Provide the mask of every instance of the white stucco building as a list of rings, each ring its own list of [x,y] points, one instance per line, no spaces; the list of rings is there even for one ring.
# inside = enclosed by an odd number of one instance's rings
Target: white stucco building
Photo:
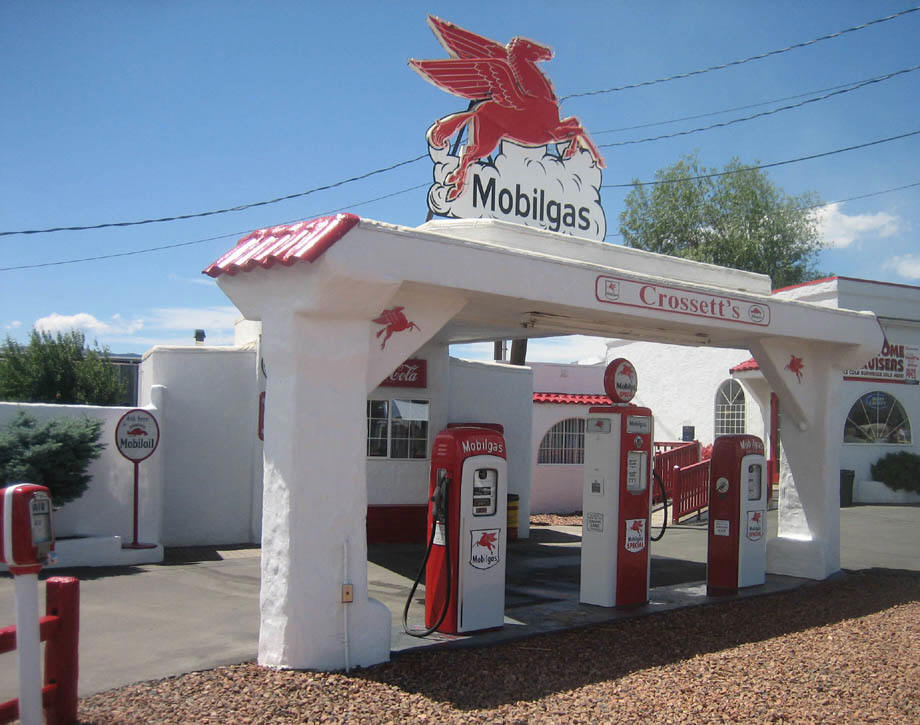
[[[773,292],[776,298],[795,299],[834,308],[874,310],[886,337],[879,354],[857,369],[844,371],[840,402],[830,423],[837,429],[841,469],[854,471],[854,501],[881,502],[914,501],[915,495],[894,492],[872,481],[870,465],[891,451],[920,451],[911,423],[920,419],[920,387],[917,383],[920,345],[920,287],[836,276]],[[711,444],[718,434],[750,433],[763,439],[773,466],[774,481],[778,483],[782,414],[757,362],[739,350],[654,344],[624,340],[607,340],[606,361],[623,356],[635,364],[640,380],[635,402],[654,411],[657,441],[699,440],[703,445]],[[541,459],[540,446],[549,446],[555,432],[575,427],[569,422],[583,417],[591,405],[603,404],[603,365],[534,364],[534,464],[532,502],[533,512],[570,511],[579,508],[582,468],[577,436],[569,442],[573,450],[559,455],[560,460]]]

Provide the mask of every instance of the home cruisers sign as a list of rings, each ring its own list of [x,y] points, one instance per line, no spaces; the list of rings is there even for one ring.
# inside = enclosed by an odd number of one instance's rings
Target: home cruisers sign
[[[519,36],[503,45],[430,15],[428,24],[451,57],[438,60],[409,60],[410,67],[439,88],[470,100],[469,108],[437,120],[427,131],[429,153],[434,163],[434,182],[428,193],[429,210],[435,215],[458,218],[496,218],[567,234],[603,240],[607,229],[600,198],[602,157],[576,117],[560,119],[559,104],[551,83],[535,64],[553,58],[550,48]],[[465,131],[467,136],[465,147],[459,148]],[[449,141],[457,135],[452,148]]]

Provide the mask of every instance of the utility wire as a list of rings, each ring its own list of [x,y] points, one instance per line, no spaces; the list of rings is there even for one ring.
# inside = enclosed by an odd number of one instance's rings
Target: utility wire
[[[238,238],[258,230],[251,228],[246,230],[178,243],[170,244],[130,251],[50,262],[4,267],[0,267],[0,272],[58,266],[83,262],[96,261],[136,255],[196,245],[221,239],[232,238]],[[372,203],[384,199],[389,198],[428,186],[430,182],[425,183],[336,209],[320,213],[315,216],[323,216]],[[297,220],[282,221],[280,225],[292,223]],[[271,226],[279,226],[278,223]]]
[[[598,148],[605,148],[616,147],[653,141],[683,136],[712,129],[725,127],[747,121],[802,107],[808,104],[824,100],[839,95],[851,92],[872,84],[881,82],[903,74],[913,72],[920,69],[920,64],[915,66],[890,73],[886,75],[863,81],[850,87],[828,93],[825,95],[807,99],[794,104],[784,106],[738,118],[688,130],[639,139],[599,144]]]
[[[739,169],[729,170],[694,176],[671,179],[662,179],[651,181],[635,181],[631,183],[605,184],[600,188],[627,188],[635,186],[649,186],[713,178],[742,172],[776,167],[813,159],[821,158],[841,153],[869,147],[913,136],[920,135],[920,129],[910,132],[874,141],[792,159],[764,164],[745,166]]]
[[[920,10],[920,6],[916,6],[888,16],[875,19],[859,25],[813,39],[745,58],[696,70],[650,80],[611,88],[574,93],[560,98],[560,102],[575,98],[606,94],[624,90],[637,88],[690,77],[739,65],[777,55],[808,46],[866,28],[876,24],[883,23]]]
[[[661,121],[649,122],[630,126],[591,132],[592,137],[607,134],[653,127],[720,115],[727,113],[755,108],[767,105],[808,97],[813,95],[850,87],[863,81],[855,81],[798,94],[730,108]]]
[[[35,234],[65,231],[81,231],[117,227],[125,227],[198,218],[234,212],[267,205],[302,197],[318,192],[338,187],[401,167],[429,157],[427,153],[414,158],[400,162],[353,177],[300,192],[287,195],[268,200],[243,204],[223,209],[165,217],[132,221],[114,222],[82,226],[68,226],[0,232],[0,236],[8,236],[22,234]]]

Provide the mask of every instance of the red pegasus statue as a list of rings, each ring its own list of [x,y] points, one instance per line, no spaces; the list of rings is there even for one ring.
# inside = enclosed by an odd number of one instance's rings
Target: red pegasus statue
[[[505,46],[430,15],[427,22],[451,58],[438,60],[409,60],[410,66],[433,84],[446,91],[473,101],[469,110],[449,115],[435,122],[428,132],[428,141],[433,147],[444,148],[448,139],[464,126],[468,128],[469,141],[461,157],[458,168],[446,180],[451,187],[446,200],[456,199],[462,191],[469,166],[492,152],[503,138],[527,146],[536,147],[558,142],[570,141],[562,157],[572,158],[580,144],[590,152],[599,166],[604,167],[603,159],[576,117],[560,119],[559,106],[551,81],[537,68],[536,63],[553,58],[552,49],[526,38],[515,37]]]

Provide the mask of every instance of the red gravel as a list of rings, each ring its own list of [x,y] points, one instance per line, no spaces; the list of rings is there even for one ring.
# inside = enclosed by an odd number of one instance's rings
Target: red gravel
[[[673,723],[728,722],[861,722],[920,723],[920,573],[870,569],[780,594],[722,603],[541,636],[497,646],[407,653],[386,664],[346,674],[268,670],[249,663],[127,686],[80,700],[81,723],[116,723],[483,722],[650,722]]]

